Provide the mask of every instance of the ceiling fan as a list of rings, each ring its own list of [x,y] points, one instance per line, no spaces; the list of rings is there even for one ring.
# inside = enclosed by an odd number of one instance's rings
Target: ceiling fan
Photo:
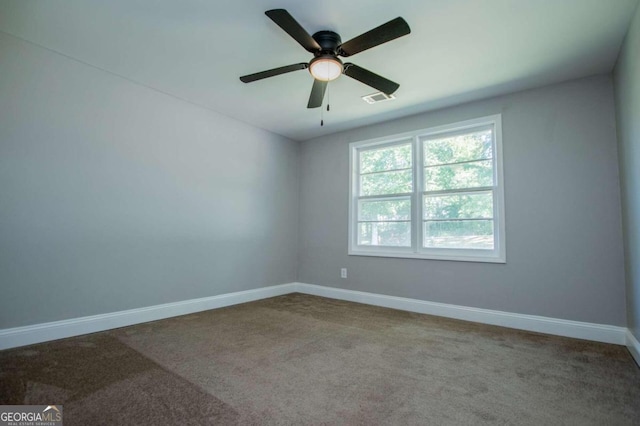
[[[276,68],[240,77],[241,82],[248,83],[286,73],[308,68],[314,80],[307,108],[321,107],[328,82],[335,79],[344,74],[378,90],[388,95],[393,93],[399,88],[398,84],[352,63],[343,63],[337,56],[348,57],[410,33],[410,28],[404,19],[400,17],[394,19],[356,37],[342,44],[340,35],[332,31],[318,31],[312,37],[285,9],[273,9],[265,12],[265,14],[315,57],[308,63],[299,63]]]

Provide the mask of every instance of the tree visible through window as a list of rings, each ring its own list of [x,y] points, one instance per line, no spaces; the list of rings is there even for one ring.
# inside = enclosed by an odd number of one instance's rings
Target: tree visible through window
[[[500,116],[495,116],[435,129],[428,129],[405,137],[351,144],[351,168],[350,254],[408,257],[439,258],[457,260],[475,260],[504,261],[504,217],[502,197],[500,149]]]
[[[493,130],[489,128],[481,130],[468,130],[461,134],[422,139],[424,158],[424,188],[423,247],[493,249],[493,185],[494,181],[493,164]]]
[[[361,152],[360,157],[360,199],[358,211],[358,245],[387,246],[411,246],[411,194],[413,190],[412,143],[408,143],[368,150]]]

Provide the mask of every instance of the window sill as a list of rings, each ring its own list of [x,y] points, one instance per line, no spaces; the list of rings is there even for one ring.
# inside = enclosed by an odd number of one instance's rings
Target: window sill
[[[506,260],[504,256],[486,255],[465,255],[443,254],[420,253],[397,251],[358,250],[349,250],[347,255],[354,256],[387,257],[394,258],[419,259],[428,260],[456,261],[467,262],[495,263],[506,264]]]

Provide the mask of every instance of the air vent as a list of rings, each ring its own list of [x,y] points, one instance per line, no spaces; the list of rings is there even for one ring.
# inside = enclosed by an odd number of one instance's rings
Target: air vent
[[[370,94],[362,97],[363,100],[369,104],[372,104],[386,101],[395,99],[395,95],[388,95],[384,93],[380,92]]]

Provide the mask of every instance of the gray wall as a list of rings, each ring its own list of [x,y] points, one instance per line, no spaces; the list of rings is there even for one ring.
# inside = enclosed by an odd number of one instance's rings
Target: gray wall
[[[297,143],[193,105],[0,33],[0,328],[10,327],[116,311],[296,281],[298,204],[297,172],[299,147]]]
[[[436,111],[307,141],[302,144],[300,167],[300,227],[298,280],[302,282],[453,304],[621,326],[626,325],[620,198],[618,175],[613,90],[610,75],[589,78]],[[507,264],[496,264],[347,256],[348,188],[348,143],[489,115],[503,113]],[[339,267],[348,267],[348,279],[339,279]]]
[[[492,309],[625,326],[625,295],[612,84],[610,77],[600,76],[482,101],[349,131],[298,144],[0,33],[0,307],[0,329],[152,305],[295,281]],[[347,256],[348,143],[498,113],[503,113],[507,227],[507,265]],[[638,260],[639,171],[638,117],[638,59],[638,14],[616,71],[627,239],[630,323],[637,332],[639,297]],[[339,267],[349,267],[349,279],[339,279]]]
[[[620,172],[625,253],[626,287],[628,326],[636,338],[640,340],[640,7],[638,7],[622,48],[614,73],[616,108],[620,164]]]

